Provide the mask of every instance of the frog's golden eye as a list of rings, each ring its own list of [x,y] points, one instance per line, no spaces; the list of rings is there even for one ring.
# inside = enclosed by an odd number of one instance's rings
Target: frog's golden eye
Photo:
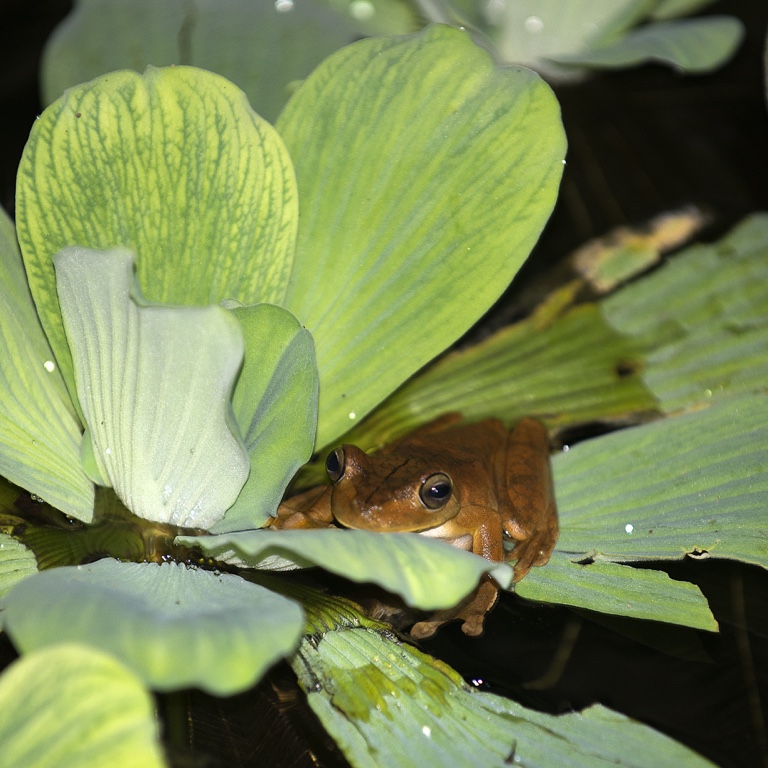
[[[343,448],[337,448],[328,455],[325,465],[327,473],[332,482],[336,483],[343,476],[345,469],[345,453]]]
[[[452,492],[452,482],[449,476],[443,473],[437,473],[426,478],[422,484],[419,493],[421,501],[427,509],[433,510],[437,510],[443,507],[450,499]]]

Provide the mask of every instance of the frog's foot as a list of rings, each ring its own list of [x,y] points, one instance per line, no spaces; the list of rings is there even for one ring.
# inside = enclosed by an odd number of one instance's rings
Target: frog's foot
[[[529,572],[532,567],[546,564],[549,560],[557,538],[557,528],[554,532],[547,529],[536,533],[526,540],[517,542],[514,548],[507,556],[507,560],[515,560],[513,581],[518,582]]]
[[[292,497],[282,503],[277,512],[277,516],[270,519],[266,526],[275,529],[308,529],[329,527],[333,525],[333,518],[330,510],[328,486],[320,486],[297,496]]]
[[[487,577],[477,589],[454,608],[437,612],[428,619],[415,624],[410,631],[411,636],[417,639],[424,639],[432,636],[439,628],[445,624],[458,619],[463,620],[462,631],[469,636],[477,636],[483,633],[484,618],[496,602],[498,595],[498,588]]]

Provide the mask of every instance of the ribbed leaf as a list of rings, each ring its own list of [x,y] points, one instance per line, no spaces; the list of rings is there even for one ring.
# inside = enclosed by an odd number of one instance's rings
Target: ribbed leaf
[[[190,527],[208,527],[219,520],[236,499],[249,473],[249,461],[241,442],[228,428],[231,390],[243,357],[243,341],[237,321],[222,307],[141,306],[133,275],[133,254],[123,249],[100,252],[76,247],[63,249],[55,258],[57,281],[64,323],[74,359],[77,392],[88,428],[89,464],[92,460],[103,484],[110,485],[133,514],[155,521]]]
[[[575,606],[609,614],[656,621],[660,621],[714,631],[718,626],[700,589],[694,584],[674,580],[662,572],[631,567],[598,560],[587,565],[577,564],[557,551],[545,568],[534,569],[516,585],[515,592],[526,599]]]
[[[6,533],[0,533],[0,599],[4,596],[14,585],[30,575],[37,572],[37,563],[34,554],[26,547],[16,539]],[[0,621],[2,615],[0,612]]]
[[[467,33],[445,27],[432,27],[415,37],[367,39],[341,50],[325,61],[302,85],[283,111],[277,125],[296,167],[302,209],[296,253],[286,304],[314,335],[321,383],[318,446],[325,445],[347,430],[399,384],[468,329],[504,290],[535,242],[551,210],[562,170],[564,139],[556,102],[548,86],[526,70],[496,69],[487,53],[473,44]]]
[[[228,556],[234,551],[238,562],[254,567],[270,566],[270,558],[279,557],[281,567],[288,559],[300,567],[318,566],[358,582],[373,582],[401,596],[407,604],[427,610],[432,610],[452,607],[476,587],[482,575],[490,571],[498,582],[507,587],[511,580],[511,569],[505,565],[491,562],[473,554],[416,534],[386,534],[330,528],[317,530],[255,531],[206,537],[178,537],[181,543],[197,545],[214,557]]]
[[[768,544],[763,533],[768,485],[768,396],[761,394],[712,402],[711,407],[612,434],[576,445],[567,453],[556,456],[553,464],[561,525],[557,550],[576,556],[590,556],[616,561],[677,559],[688,553],[704,556],[733,558],[768,568]]]
[[[243,93],[226,80],[211,73],[186,67],[150,69],[143,75],[127,71],[109,74],[70,90],[46,110],[34,126],[20,164],[17,187],[17,227],[32,292],[46,332],[66,380],[71,384],[71,364],[56,300],[52,256],[69,244],[101,249],[124,245],[137,253],[137,273],[142,292],[150,301],[178,304],[208,305],[230,297],[245,303],[282,301],[294,246],[297,203],[293,171],[284,146],[274,130],[251,110]]]
[[[58,645],[27,655],[13,663],[0,678],[0,745],[0,767],[9,768],[100,768],[107,765],[122,768],[159,768],[166,765],[159,742],[152,698],[135,676],[114,658],[87,646],[67,643]]]
[[[614,768],[618,765],[634,768],[674,765],[703,768],[712,764],[650,728],[600,706],[560,716],[547,715],[526,709],[509,700],[472,689],[451,668],[396,640],[382,627],[356,625],[348,620],[345,625],[304,640],[291,664],[308,694],[308,702],[354,768],[398,767],[403,768],[444,765],[488,767],[518,764],[540,768]]]
[[[344,436],[344,441],[368,448],[379,446],[447,411],[460,411],[470,420],[498,416],[511,425],[524,416],[533,414],[555,428],[596,420],[617,420],[642,413],[671,412],[710,403],[712,399],[762,391],[768,376],[768,316],[765,311],[765,285],[768,280],[768,214],[759,214],[746,219],[718,244],[690,247],[658,269],[600,302],[568,308],[575,289],[569,285],[554,294],[528,318],[501,331],[480,344],[449,355],[411,379],[356,429]]]
[[[630,33],[610,47],[598,48],[571,55],[553,56],[552,60],[559,64],[600,68],[614,68],[625,67],[648,61],[655,61],[671,65],[686,72],[697,73],[708,72],[720,66],[732,56],[744,37],[744,26],[738,18],[725,16],[709,16],[697,19],[664,21],[649,24]]]
[[[216,532],[260,527],[275,512],[287,485],[299,467],[310,458],[313,450],[317,416],[318,379],[312,337],[291,313],[277,306],[263,304],[233,309],[243,332],[245,344],[245,360],[233,396],[234,414],[250,458],[250,475],[235,503],[215,527]]]
[[[58,28],[47,44],[43,62],[43,87],[46,104],[60,96],[64,89],[116,69],[130,68],[140,72],[148,65],[188,64],[222,74],[245,91],[252,105],[266,118],[273,121],[289,97],[289,83],[306,77],[325,56],[362,35],[373,31],[394,33],[411,31],[415,22],[406,4],[377,0],[355,7],[354,3],[334,4],[315,0],[304,2],[265,0],[197,0],[194,4],[180,0],[78,0],[76,10]]]
[[[36,315],[12,224],[4,211],[0,210],[0,475],[35,494],[70,515],[84,521],[91,521],[93,513],[93,487],[80,465],[81,428],[55,360]]]
[[[79,642],[109,652],[133,670],[150,687],[165,691],[194,686],[218,695],[230,695],[252,686],[268,667],[295,647],[303,626],[303,614],[298,605],[237,576],[204,571],[177,564],[122,563],[107,559],[86,566],[59,568],[41,572],[18,584],[7,597],[4,628],[18,649],[27,652],[63,641]]]

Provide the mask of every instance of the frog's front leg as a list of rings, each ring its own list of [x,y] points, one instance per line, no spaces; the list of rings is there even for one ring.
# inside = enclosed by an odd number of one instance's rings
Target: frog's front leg
[[[559,531],[549,452],[548,434],[545,427],[539,422],[528,417],[520,421],[510,436],[507,450],[506,473],[506,485],[512,510],[504,523],[505,534],[516,543],[508,558],[517,560],[514,569],[514,582],[521,580],[532,567],[547,564],[556,543]]]
[[[324,528],[333,526],[333,516],[331,510],[331,494],[332,488],[328,486],[320,486],[288,499],[281,503],[277,511],[277,516],[268,522],[267,526],[277,529],[301,529]]]
[[[462,631],[469,636],[477,636],[482,634],[485,616],[494,606],[498,597],[498,588],[487,574],[474,592],[470,593],[463,601],[453,608],[437,612],[425,620],[414,625],[410,633],[416,640],[430,637],[443,625],[454,620],[462,620]],[[441,527],[445,529],[445,535],[440,537],[448,539],[453,529],[472,532],[471,551],[491,561],[500,562],[504,560],[504,553],[501,522],[497,510],[478,506],[470,506],[462,509],[456,519]]]

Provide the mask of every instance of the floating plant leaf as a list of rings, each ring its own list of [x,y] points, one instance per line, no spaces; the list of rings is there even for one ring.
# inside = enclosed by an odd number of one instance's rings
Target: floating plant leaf
[[[81,428],[51,349],[40,326],[28,287],[13,225],[5,213],[0,209],[0,380],[3,390],[0,399],[0,474],[72,516],[87,522],[93,516],[93,486],[80,465]]]
[[[89,646],[65,642],[24,656],[13,663],[0,678],[0,745],[0,767],[7,768],[98,768],[108,765],[123,768],[160,768],[165,765],[155,719],[154,702],[137,677],[112,657]]]
[[[132,513],[150,520],[188,527],[210,527],[233,504],[249,473],[249,459],[239,440],[230,429],[230,395],[243,355],[243,341],[237,321],[223,307],[175,307],[142,305],[133,276],[133,255],[124,248],[103,252],[73,247],[63,249],[55,258],[58,289],[66,331],[73,352],[77,391],[89,431],[86,436],[101,483],[110,485]]]
[[[285,304],[314,335],[321,386],[317,445],[323,447],[343,433],[401,383],[473,325],[506,288],[531,249],[551,211],[561,175],[565,144],[557,102],[546,84],[527,70],[496,67],[488,54],[474,44],[465,32],[437,25],[411,37],[367,39],[329,56],[298,89],[276,123],[294,162],[302,206],[297,247]]]
[[[63,641],[81,642],[110,653],[135,672],[149,687],[165,691],[194,686],[218,695],[230,695],[252,686],[270,665],[293,650],[303,627],[303,613],[297,604],[235,575],[209,572],[179,564],[125,563],[107,559],[88,565],[47,570],[25,579],[7,595],[4,628],[19,651],[27,652]]]
[[[245,303],[282,302],[293,253],[298,207],[292,166],[284,146],[273,128],[252,111],[243,92],[222,77],[189,67],[150,68],[142,75],[126,71],[112,73],[72,88],[43,112],[33,127],[20,164],[17,185],[17,228],[32,293],[44,328],[66,380],[71,385],[71,364],[55,293],[52,257],[64,246],[77,245],[101,250],[124,245],[137,255],[137,280],[149,302],[209,306],[229,297]]]

